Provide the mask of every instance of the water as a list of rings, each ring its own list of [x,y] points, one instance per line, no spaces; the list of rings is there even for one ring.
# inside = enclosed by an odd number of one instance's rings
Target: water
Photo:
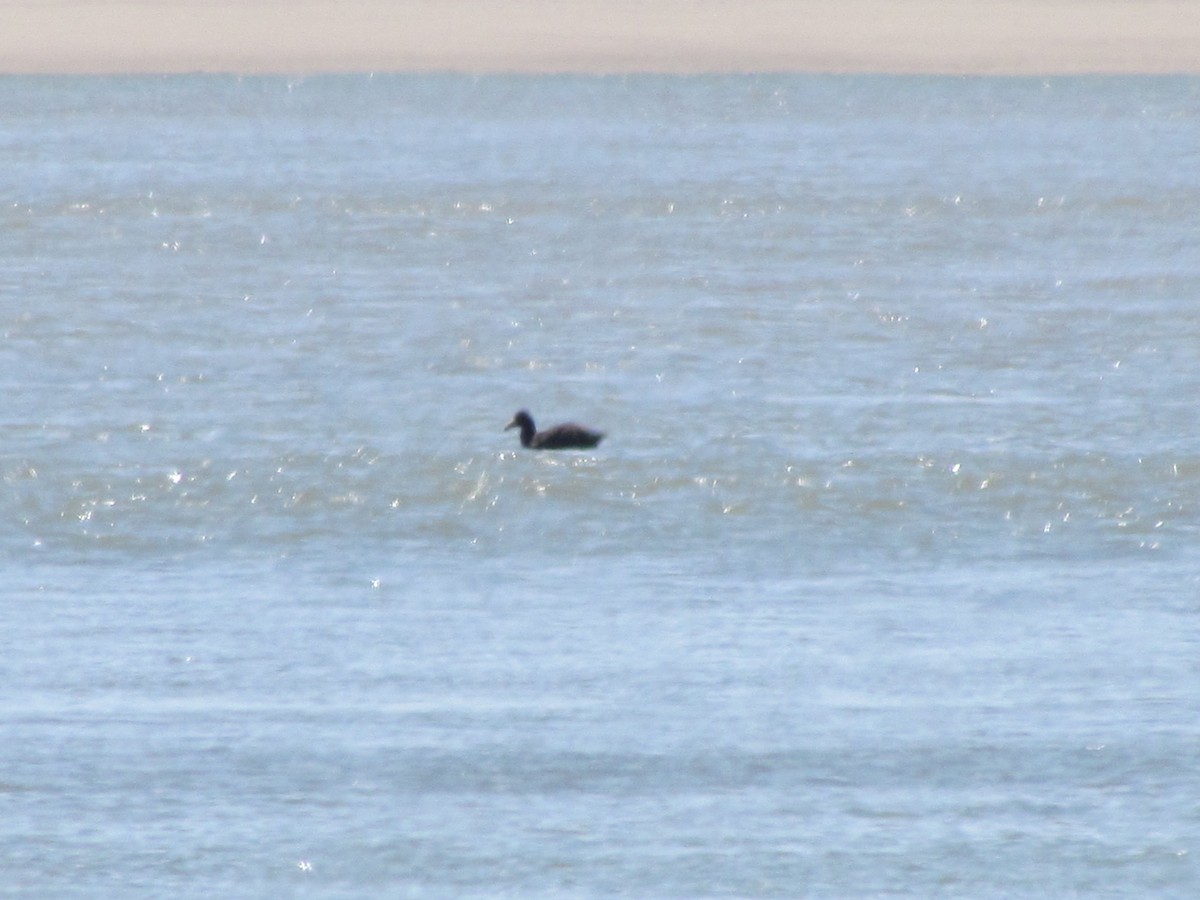
[[[4,653],[0,662],[0,894],[38,897],[1191,896],[1198,890],[1200,606],[1200,315],[1200,83],[1195,79],[345,77],[300,79],[162,78],[0,81],[0,385]],[[596,452],[530,455],[502,427],[520,406],[546,424],[569,417],[609,432]]]

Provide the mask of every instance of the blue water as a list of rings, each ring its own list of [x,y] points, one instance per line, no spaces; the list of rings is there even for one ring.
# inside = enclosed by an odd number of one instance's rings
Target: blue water
[[[1200,406],[1200,81],[1194,78],[990,79],[855,77],[348,77],[246,78],[0,78],[0,612],[0,895],[50,897],[706,897],[1190,897],[1200,892]],[[531,454],[502,426],[523,406],[544,425],[572,418],[608,432],[596,451]]]

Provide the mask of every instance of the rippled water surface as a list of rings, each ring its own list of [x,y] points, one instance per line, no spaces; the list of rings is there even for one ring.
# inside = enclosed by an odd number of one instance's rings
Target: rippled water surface
[[[0,894],[15,896],[900,896],[1191,896],[1199,890],[1200,420],[1200,82],[1194,79],[346,77],[300,80],[189,78],[0,79],[0,545],[5,646],[0,669]],[[501,428],[524,406],[544,425],[572,418],[608,432],[596,451],[532,454]]]

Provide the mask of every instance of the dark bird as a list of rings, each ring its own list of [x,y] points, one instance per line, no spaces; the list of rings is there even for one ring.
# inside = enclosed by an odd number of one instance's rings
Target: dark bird
[[[523,409],[515,414],[512,420],[504,429],[520,427],[520,440],[523,447],[536,450],[583,449],[595,447],[605,435],[601,432],[595,431],[574,423],[564,423],[542,431],[537,431],[531,415]]]

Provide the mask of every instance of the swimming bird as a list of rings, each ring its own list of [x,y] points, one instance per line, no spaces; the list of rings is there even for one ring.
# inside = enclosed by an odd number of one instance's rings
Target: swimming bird
[[[519,427],[521,445],[526,448],[538,450],[547,449],[583,449],[595,447],[603,438],[604,434],[574,423],[564,423],[542,431],[537,431],[531,415],[524,409],[515,414],[512,420],[503,430]]]

